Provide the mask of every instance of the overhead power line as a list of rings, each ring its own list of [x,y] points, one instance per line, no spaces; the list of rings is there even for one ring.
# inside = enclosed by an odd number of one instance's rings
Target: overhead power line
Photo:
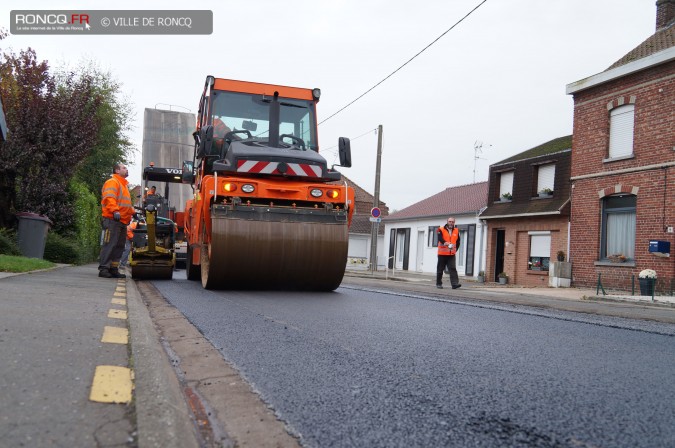
[[[319,125],[327,121],[341,112],[369,93],[404,67],[429,48],[468,17],[488,0],[482,0],[481,2],[448,29],[439,36],[420,51],[395,70],[383,79],[352,101],[319,123]]]

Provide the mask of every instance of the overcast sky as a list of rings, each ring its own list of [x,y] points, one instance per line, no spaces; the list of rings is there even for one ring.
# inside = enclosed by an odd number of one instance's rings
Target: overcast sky
[[[374,131],[380,124],[384,125],[380,198],[392,209],[401,209],[452,186],[468,184],[475,182],[487,180],[489,165],[547,141],[572,133],[573,108],[572,97],[565,94],[565,85],[602,71],[655,32],[655,0],[488,0],[470,16],[405,67],[360,100],[318,127],[322,154],[333,163],[339,136],[352,137],[353,168],[339,170],[369,192],[374,192],[377,137]],[[10,9],[168,9],[200,9],[213,11],[214,33],[208,36],[44,36],[14,35],[1,42],[3,49],[19,50],[31,47],[53,66],[74,65],[91,58],[116,78],[136,110],[135,129],[130,135],[138,150],[136,163],[140,164],[143,110],[159,103],[179,105],[195,113],[206,75],[323,90],[318,109],[320,122],[378,83],[456,23],[483,0],[369,0],[277,0],[173,1],[153,2],[125,1],[69,2],[25,0],[5,9],[0,18],[0,26],[9,29]],[[130,182],[140,183],[141,166],[131,165]],[[474,161],[474,144],[482,141],[481,159]]]

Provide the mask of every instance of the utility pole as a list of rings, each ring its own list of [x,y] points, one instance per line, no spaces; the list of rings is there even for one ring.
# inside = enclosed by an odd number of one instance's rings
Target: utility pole
[[[378,129],[377,158],[376,163],[375,183],[373,201],[373,208],[379,208],[380,184],[381,158],[382,150],[382,144],[383,126],[379,124]],[[370,264],[370,269],[372,273],[377,272],[377,242],[379,226],[379,222],[375,221],[372,222],[371,235]]]

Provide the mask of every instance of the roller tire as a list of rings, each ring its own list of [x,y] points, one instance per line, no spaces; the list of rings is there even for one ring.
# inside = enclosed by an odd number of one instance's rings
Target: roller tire
[[[209,244],[204,244],[201,254],[201,277],[203,287],[207,289],[279,289],[333,291],[340,286],[346,266],[348,246],[348,229],[346,224],[337,226],[321,224],[255,221],[221,218],[212,220],[212,232]]]
[[[211,245],[203,243],[202,248],[200,252],[201,256],[200,258],[201,262],[200,266],[201,268],[201,279],[203,288],[208,289],[216,289],[219,285],[215,284],[217,283],[214,277],[216,277],[214,273],[209,273],[210,267],[210,253]]]

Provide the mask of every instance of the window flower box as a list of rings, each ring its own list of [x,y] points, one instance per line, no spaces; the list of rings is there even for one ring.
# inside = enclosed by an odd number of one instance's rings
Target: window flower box
[[[627,261],[627,257],[622,254],[615,254],[607,256],[608,261],[612,262],[613,263],[623,263]]]

